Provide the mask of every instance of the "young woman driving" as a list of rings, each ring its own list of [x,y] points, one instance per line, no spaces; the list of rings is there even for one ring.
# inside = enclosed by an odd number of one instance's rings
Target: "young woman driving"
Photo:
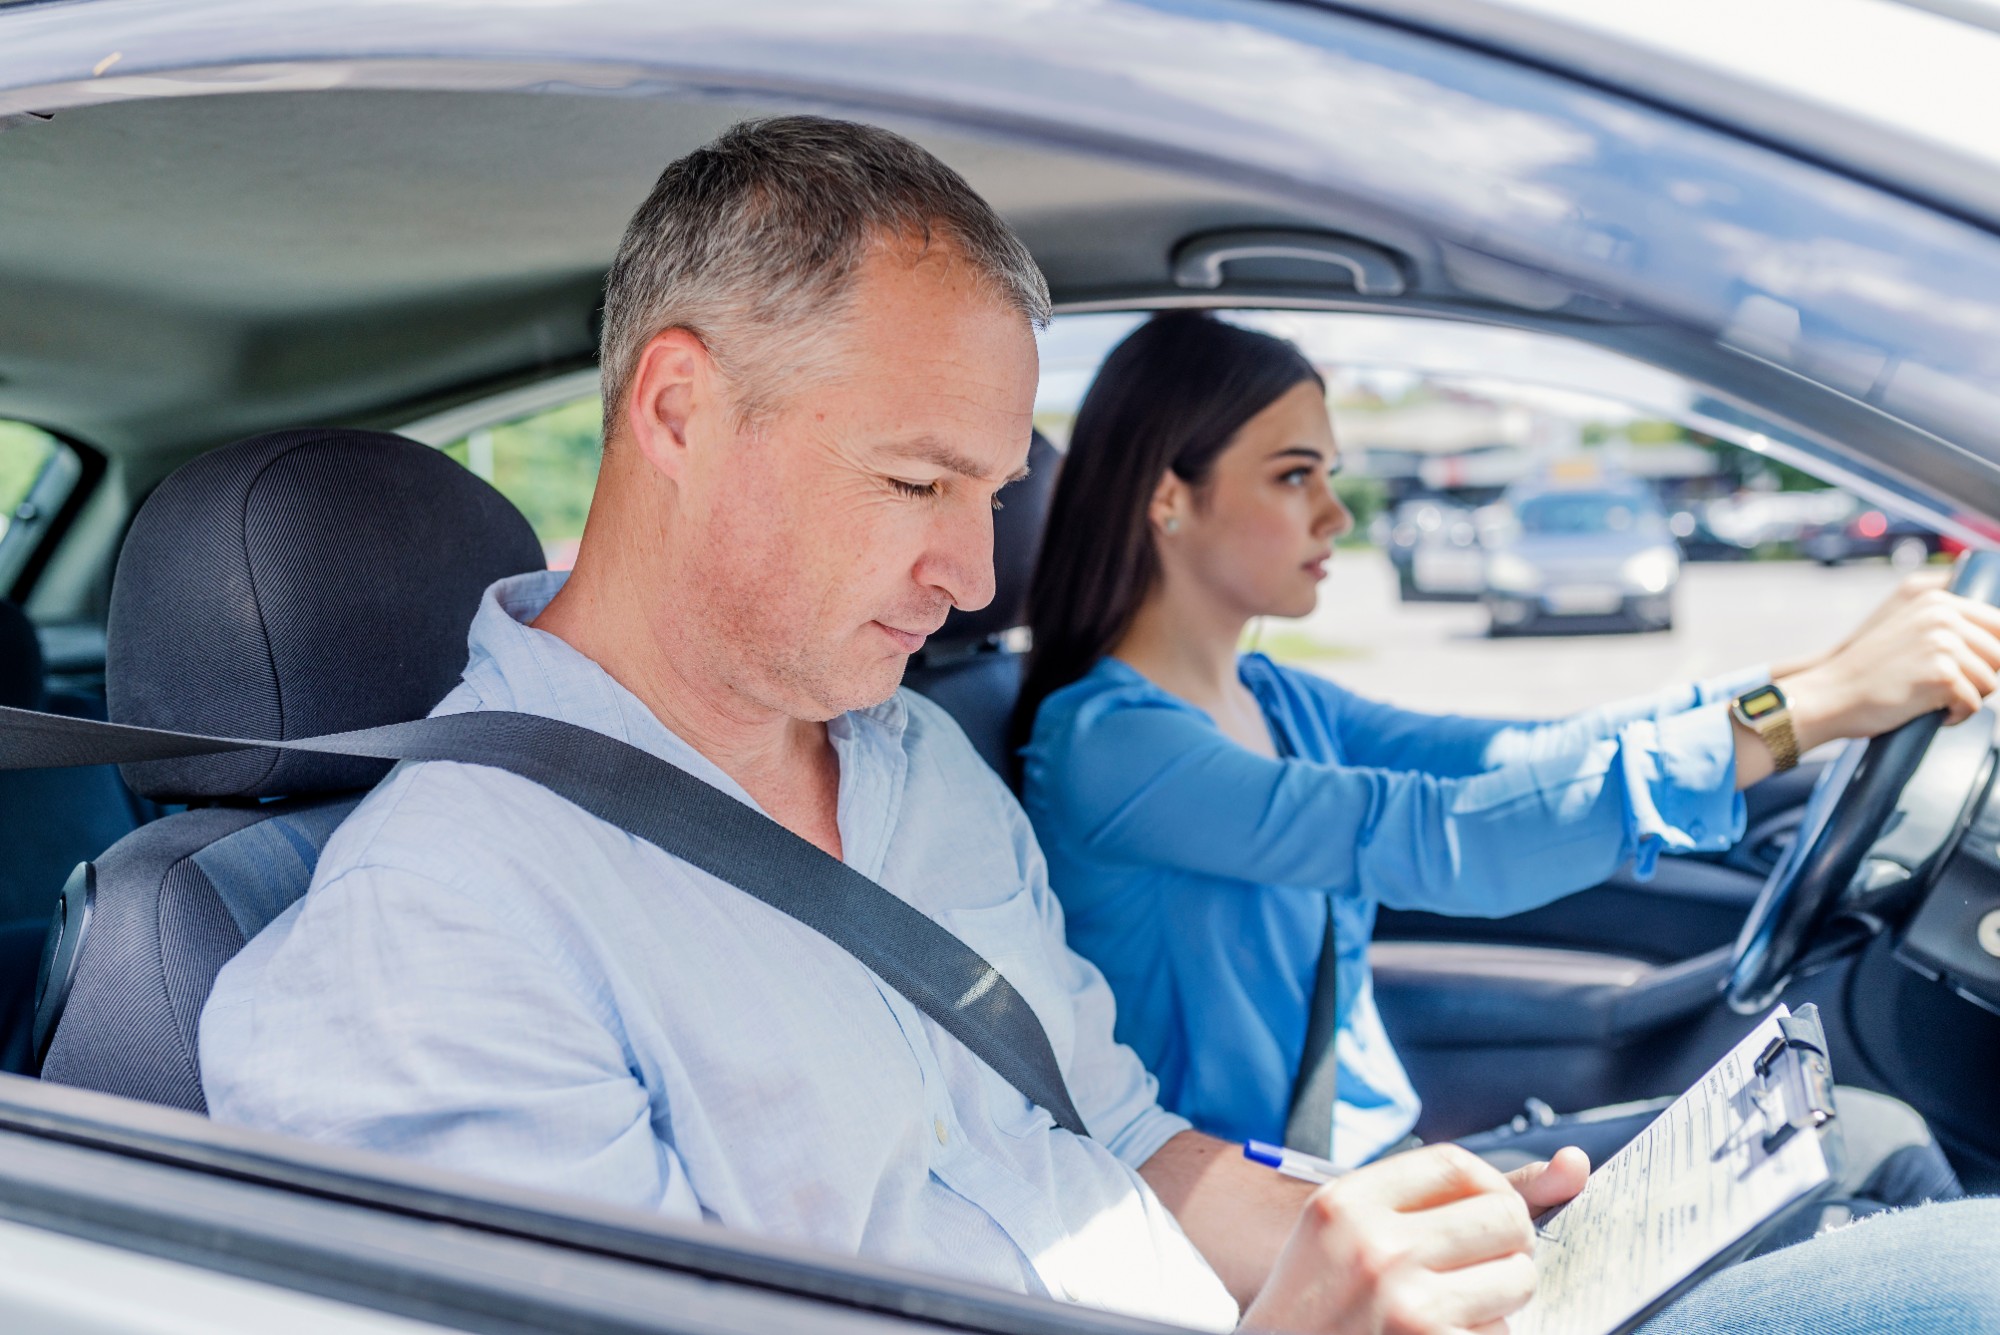
[[[1350,516],[1328,483],[1340,462],[1320,376],[1289,343],[1198,314],[1174,312],[1144,324],[1111,353],[1079,410],[1030,597],[1033,646],[1015,725],[1027,808],[1047,856],[1072,945],[1104,971],[1118,999],[1118,1033],[1160,1078],[1162,1101],[1208,1132],[1235,1139],[1285,1140],[1322,954],[1335,961],[1337,1101],[1330,1126],[1296,1126],[1292,1138],[1356,1165],[1406,1142],[1419,1104],[1374,1007],[1366,956],[1377,905],[1483,917],[1517,913],[1599,883],[1628,862],[1644,877],[1662,853],[1725,849],[1743,830],[1742,789],[1824,740],[1873,735],[1940,706],[1962,720],[1995,685],[2000,611],[1944,593],[1936,579],[1913,581],[1834,652],[1540,724],[1417,713],[1377,703],[1238,647],[1252,617],[1306,615]],[[1914,1114],[1896,1104],[1842,1093],[1856,1171],[1885,1203],[1959,1194],[1955,1178]],[[1644,1126],[1644,1115],[1555,1127],[1521,1156],[1545,1157],[1554,1144],[1580,1143],[1600,1157]],[[1783,694],[1790,736],[1737,721],[1731,701],[1774,682]],[[1862,1121],[1880,1125],[1874,1153],[1853,1143]]]

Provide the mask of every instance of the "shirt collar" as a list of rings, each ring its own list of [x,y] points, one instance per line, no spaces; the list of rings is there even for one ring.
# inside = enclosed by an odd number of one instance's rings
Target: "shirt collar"
[[[485,590],[468,634],[469,660],[463,679],[475,698],[472,708],[518,711],[556,718],[617,738],[667,760],[751,806],[758,806],[736,781],[664,725],[643,702],[595,662],[563,640],[531,625],[566,583],[568,571],[537,571],[501,579]],[[840,821],[851,864],[879,863],[900,801],[906,758],[902,747],[909,715],[899,692],[882,703],[836,717],[827,725],[841,768]],[[849,832],[850,818],[869,806],[880,812],[866,832]]]

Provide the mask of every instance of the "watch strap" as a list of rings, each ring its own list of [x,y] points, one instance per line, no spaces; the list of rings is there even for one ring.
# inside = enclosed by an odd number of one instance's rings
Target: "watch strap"
[[[1731,704],[1732,716],[1755,732],[1764,743],[1772,758],[1775,772],[1783,772],[1796,767],[1799,759],[1797,740],[1788,703],[1783,694],[1775,685],[1766,685],[1740,695]]]

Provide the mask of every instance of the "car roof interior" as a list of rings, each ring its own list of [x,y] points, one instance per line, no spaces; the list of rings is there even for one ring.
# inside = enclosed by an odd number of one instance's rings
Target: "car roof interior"
[[[626,220],[662,166],[745,116],[774,110],[745,104],[541,94],[348,91],[185,98],[64,110],[46,122],[0,136],[0,172],[25,187],[0,194],[0,300],[13,315],[0,333],[0,414],[52,425],[123,457],[184,452],[272,426],[395,412],[590,359],[602,278]],[[1269,199],[1128,165],[919,130],[928,145],[961,170],[1020,230],[1059,292],[1093,292],[1162,286],[1169,253],[1184,236],[1237,226],[1313,225],[1314,221]]]
[[[60,593],[37,586],[37,615],[86,616],[132,503],[172,468],[200,451],[259,431],[318,423],[393,428],[458,404],[592,365],[602,277],[626,219],[661,167],[743,117],[798,108],[732,97],[334,88],[114,101],[7,120],[0,140],[0,276],[0,417],[33,422],[99,449],[113,461],[111,496],[58,555]],[[1567,332],[1696,378],[1718,367],[1742,387],[1767,378],[1794,422],[1818,413],[1822,436],[1873,435],[1875,459],[1902,427],[1774,371],[1527,271],[1449,251],[1407,221],[1322,198],[1310,206],[1255,189],[1159,167],[886,116],[869,116],[915,137],[961,171],[1017,229],[1044,268],[1060,307],[1089,310],[1177,302],[1396,311]],[[1268,258],[1233,264],[1215,288],[1176,282],[1176,258],[1202,238],[1276,229],[1327,234],[1382,257],[1399,281],[1376,291],[1336,264]]]

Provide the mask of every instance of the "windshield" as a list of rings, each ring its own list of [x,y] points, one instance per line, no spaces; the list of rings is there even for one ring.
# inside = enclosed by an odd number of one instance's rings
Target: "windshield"
[[[1525,532],[1541,534],[1580,534],[1628,532],[1648,526],[1658,519],[1657,512],[1639,498],[1624,494],[1585,493],[1565,493],[1536,496],[1519,502],[1515,508],[1521,527]]]

